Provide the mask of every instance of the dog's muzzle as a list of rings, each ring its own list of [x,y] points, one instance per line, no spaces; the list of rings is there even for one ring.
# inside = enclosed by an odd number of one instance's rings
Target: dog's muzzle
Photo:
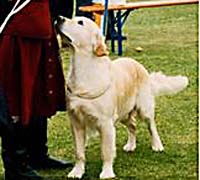
[[[62,36],[62,38],[66,39],[66,42],[67,40],[70,44],[72,41],[72,40],[62,32],[61,27],[63,23],[64,23],[67,18],[65,18],[62,16],[58,16],[56,20],[54,22],[55,27],[57,32]]]

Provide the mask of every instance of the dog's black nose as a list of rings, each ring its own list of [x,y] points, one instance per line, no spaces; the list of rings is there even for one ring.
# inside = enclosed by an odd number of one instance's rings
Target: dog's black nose
[[[57,24],[62,24],[65,20],[66,19],[62,16],[58,16],[56,20]]]
[[[64,23],[65,19],[65,18],[61,16],[57,16],[54,21],[54,26],[59,33],[59,29],[60,25]]]

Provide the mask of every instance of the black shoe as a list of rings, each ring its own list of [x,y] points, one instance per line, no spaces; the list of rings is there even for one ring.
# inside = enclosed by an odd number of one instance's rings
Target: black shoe
[[[22,168],[18,169],[6,169],[5,172],[5,180],[42,180],[43,178],[36,173],[32,168],[28,166],[24,166],[22,170]]]
[[[32,168],[37,169],[64,169],[69,167],[73,167],[73,163],[70,161],[60,160],[47,156],[48,157],[37,159],[36,159],[29,161],[29,164]]]

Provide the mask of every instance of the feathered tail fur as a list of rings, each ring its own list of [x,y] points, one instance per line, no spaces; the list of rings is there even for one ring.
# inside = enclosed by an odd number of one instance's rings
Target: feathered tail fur
[[[165,75],[161,72],[153,72],[155,73],[151,73],[150,76],[152,88],[153,91],[155,96],[156,96],[166,95],[175,94],[187,87],[188,83],[188,78],[185,76],[177,75],[179,76],[167,76]]]

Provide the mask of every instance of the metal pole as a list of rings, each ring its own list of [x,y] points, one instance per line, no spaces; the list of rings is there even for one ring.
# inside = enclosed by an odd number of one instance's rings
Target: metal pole
[[[105,0],[105,3],[104,8],[105,6],[104,12],[103,25],[103,35],[106,36],[107,23],[108,13],[108,5],[109,1],[108,3],[109,0]]]

